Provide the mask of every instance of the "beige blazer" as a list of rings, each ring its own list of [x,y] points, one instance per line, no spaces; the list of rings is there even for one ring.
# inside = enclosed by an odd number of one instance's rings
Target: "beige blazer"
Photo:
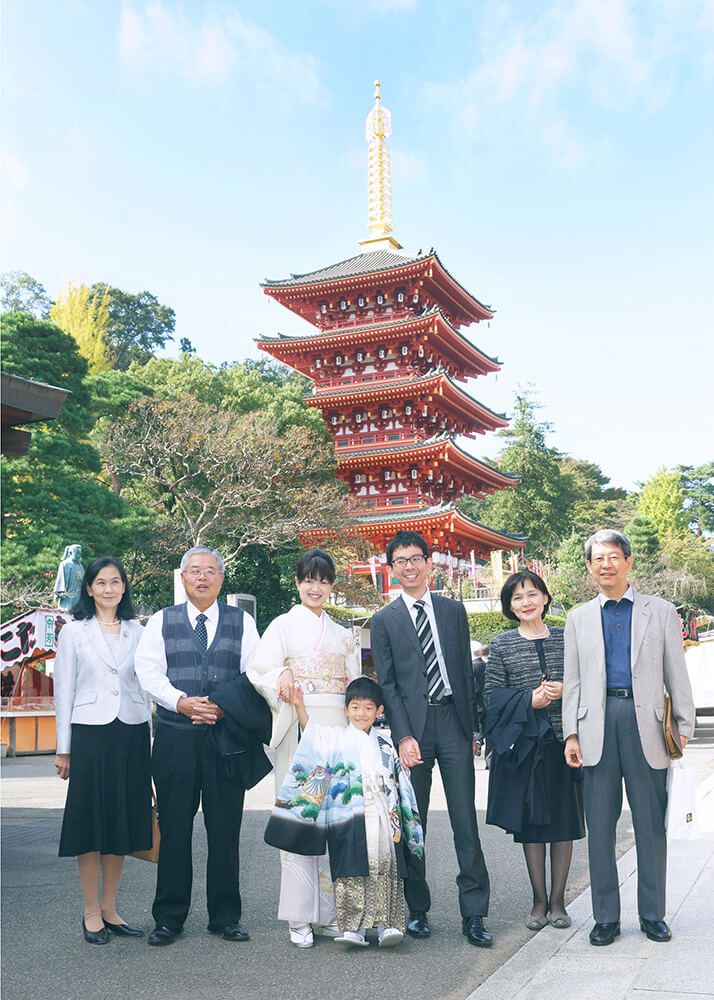
[[[71,723],[100,725],[107,724],[117,718],[128,724],[138,724],[150,720],[149,700],[139,685],[134,668],[134,656],[143,628],[138,621],[122,621],[116,661],[95,618],[66,623],[60,632],[53,673],[57,738],[57,753],[71,753]]]
[[[666,768],[671,763],[665,747],[662,729],[665,684],[672,698],[673,715],[683,736],[691,737],[695,727],[695,710],[684,654],[679,616],[672,604],[660,598],[634,592],[631,651],[633,695],[637,722],[644,755],[650,766],[656,769]],[[602,756],[604,735],[606,684],[605,653],[600,601],[596,598],[570,612],[566,621],[563,708],[563,736],[578,735],[584,764],[590,766],[597,764]]]

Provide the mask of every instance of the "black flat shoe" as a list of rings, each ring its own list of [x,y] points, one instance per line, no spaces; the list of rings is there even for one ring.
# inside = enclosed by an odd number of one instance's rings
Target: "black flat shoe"
[[[218,927],[209,925],[207,929],[211,934],[221,934],[224,940],[240,942],[246,942],[250,940],[248,932],[238,923]]]
[[[466,936],[469,943],[479,947],[490,947],[492,944],[492,936],[484,927],[483,922],[483,918],[479,916],[462,918],[462,933]]]
[[[148,945],[153,946],[164,946],[169,945],[175,941],[178,936],[182,933],[182,929],[174,930],[164,926],[157,926],[150,934],[147,941]]]
[[[426,913],[411,913],[406,928],[407,933],[412,937],[419,939],[429,938],[431,934],[431,930]]]
[[[82,922],[82,928],[85,941],[90,944],[97,945],[103,945],[109,942],[110,938],[109,933],[106,928],[106,926],[102,927],[99,931],[95,932],[88,930],[83,917]]]
[[[653,921],[640,918],[640,928],[646,935],[648,939],[658,943],[663,943],[671,940],[672,934],[670,929],[664,920]]]
[[[620,921],[615,922],[601,923],[595,923],[590,933],[589,938],[591,944],[595,946],[607,946],[612,944],[616,937],[620,935]]]
[[[144,931],[140,928],[131,925],[127,923],[113,924],[106,920],[104,922],[106,928],[112,933],[118,936],[135,937],[144,937]]]

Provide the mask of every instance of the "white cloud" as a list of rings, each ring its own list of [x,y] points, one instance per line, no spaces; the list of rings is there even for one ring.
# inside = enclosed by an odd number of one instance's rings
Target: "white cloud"
[[[198,19],[192,19],[181,11],[174,11],[159,1],[140,4],[122,3],[117,33],[117,47],[120,59],[129,68],[177,74],[194,85],[227,83],[241,76],[249,76],[260,90],[273,91],[286,101],[319,104],[322,99],[316,60],[308,53],[291,50],[278,38],[254,22],[234,13],[206,13]]]

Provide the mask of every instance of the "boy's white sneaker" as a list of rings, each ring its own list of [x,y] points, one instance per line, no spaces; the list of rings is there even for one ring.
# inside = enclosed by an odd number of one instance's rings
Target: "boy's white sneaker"
[[[332,923],[326,925],[324,924],[313,924],[313,933],[318,936],[322,936],[330,938],[337,938],[341,933],[337,921],[333,921]]]
[[[338,943],[342,943],[349,946],[364,947],[368,947],[368,942],[362,933],[345,931],[343,934],[333,939]]]
[[[295,946],[299,948],[311,948],[314,944],[314,940],[312,928],[310,924],[295,924],[289,923],[289,929],[290,941]]]
[[[402,932],[396,928],[386,928],[379,933],[378,940],[378,945],[381,947],[393,947],[397,945],[402,941],[404,936]]]

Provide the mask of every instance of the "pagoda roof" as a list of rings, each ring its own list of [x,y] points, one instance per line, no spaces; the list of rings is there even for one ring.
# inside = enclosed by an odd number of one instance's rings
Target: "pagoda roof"
[[[338,466],[355,468],[362,464],[365,458],[377,459],[383,457],[386,462],[400,458],[408,459],[412,457],[416,460],[438,456],[442,461],[452,461],[490,485],[495,489],[516,486],[520,478],[496,469],[462,449],[449,434],[442,434],[413,444],[394,447],[384,446],[373,448],[338,451],[336,455]]]
[[[509,426],[505,414],[499,414],[477,401],[461,388],[442,369],[438,368],[419,378],[412,377],[346,387],[340,387],[310,394],[304,397],[306,404],[322,408],[344,402],[348,404],[374,402],[385,402],[394,398],[403,398],[413,394],[417,399],[424,393],[431,390],[437,395],[449,400],[457,407],[471,416],[479,416],[487,428],[493,430]]]
[[[422,278],[438,288],[451,299],[457,312],[463,315],[465,322],[476,322],[494,317],[494,310],[480,301],[463,287],[442,263],[433,247],[427,254],[406,255],[384,250],[380,250],[359,254],[326,267],[302,274],[294,274],[284,279],[267,279],[261,284],[266,294],[280,295],[281,291],[307,290],[313,287],[317,290],[336,291],[344,288],[359,287],[360,282],[352,279],[362,279],[368,276],[376,278],[383,274],[394,280]]]
[[[502,532],[484,525],[469,516],[454,503],[438,505],[421,511],[400,511],[360,515],[354,519],[352,530],[367,537],[374,537],[380,526],[384,526],[386,534],[393,534],[396,530],[407,529],[432,531],[436,529],[440,529],[460,537],[472,547],[480,545],[490,550],[524,548],[527,542],[527,536]]]
[[[280,334],[255,338],[255,342],[260,346],[265,345],[284,347],[289,351],[292,346],[298,347],[313,344],[320,349],[327,347],[338,348],[361,343],[372,334],[392,333],[405,334],[411,331],[417,332],[426,327],[435,319],[443,323],[449,333],[458,338],[460,347],[476,361],[485,373],[500,370],[502,363],[498,358],[490,356],[477,347],[459,330],[450,321],[439,307],[435,306],[420,315],[362,325],[354,324],[336,329],[321,331],[301,336],[291,336]],[[277,353],[285,353],[281,350]]]

